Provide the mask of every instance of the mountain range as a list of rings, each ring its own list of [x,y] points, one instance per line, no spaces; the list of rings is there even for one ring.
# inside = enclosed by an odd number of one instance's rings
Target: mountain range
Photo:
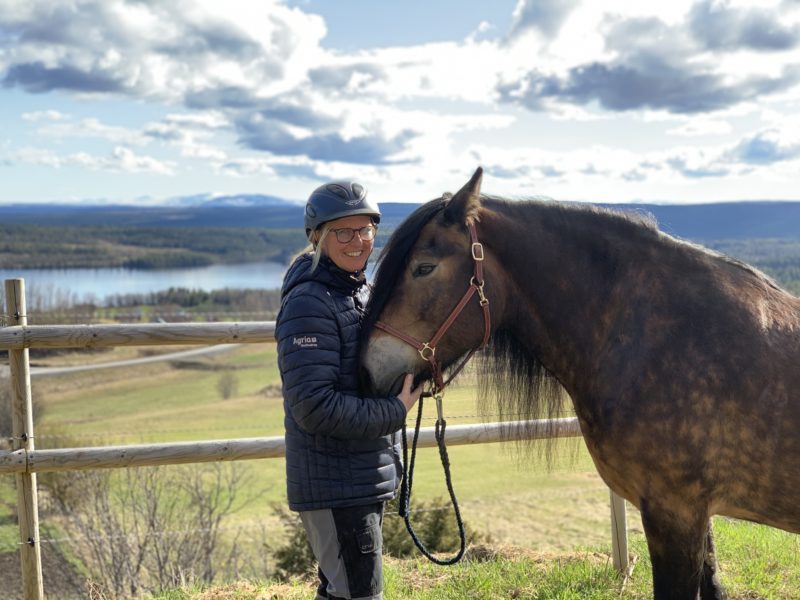
[[[163,205],[59,204],[0,204],[0,224],[141,226],[146,227],[242,227],[272,229],[302,228],[302,204],[267,195],[250,194],[222,196],[198,195],[179,198]],[[644,212],[653,215],[663,231],[683,238],[695,240],[788,238],[800,240],[800,201],[743,201],[703,204],[624,204],[604,205],[617,210]],[[407,203],[387,202],[380,203],[383,224],[393,228],[419,205]]]

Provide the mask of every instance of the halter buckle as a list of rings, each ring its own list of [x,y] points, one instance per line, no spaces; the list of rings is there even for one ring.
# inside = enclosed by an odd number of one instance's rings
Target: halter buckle
[[[434,358],[435,354],[435,347],[431,347],[428,342],[424,342],[422,346],[418,351],[422,359],[429,362]],[[431,352],[427,357],[425,353],[427,349]]]
[[[484,261],[484,254],[483,247],[482,243],[478,242],[473,242],[471,247],[471,251],[473,260],[478,261]]]

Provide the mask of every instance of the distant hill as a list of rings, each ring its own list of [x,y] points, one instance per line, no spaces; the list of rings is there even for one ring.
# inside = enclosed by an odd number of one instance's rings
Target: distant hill
[[[0,224],[71,225],[103,225],[157,227],[242,227],[272,229],[301,228],[303,218],[302,205],[271,196],[257,195],[238,195],[215,197],[201,195],[177,199],[169,205],[154,206],[49,204],[22,204],[0,205]],[[663,231],[683,238],[696,240],[788,238],[800,240],[800,202],[747,201],[709,204],[683,205],[628,204],[604,205],[617,210],[645,212],[653,215]],[[387,202],[380,205],[384,230],[392,229],[419,205]]]
[[[0,224],[120,226],[161,227],[250,227],[270,229],[281,229],[298,227],[302,222],[302,206],[272,196],[256,195],[244,195],[213,197],[203,195],[179,198],[166,205],[128,205],[28,204],[0,205]]]
[[[800,202],[754,201],[685,205],[605,205],[620,210],[644,211],[653,215],[663,231],[682,238],[694,240],[751,239],[785,238],[800,239]]]
[[[630,204],[602,204],[608,208],[625,212],[629,211],[653,215],[662,231],[684,239],[697,240],[789,238],[800,239],[800,201],[744,201],[707,204],[682,205]],[[383,214],[382,222],[394,227],[408,215],[417,205],[397,203],[384,203],[380,205]]]

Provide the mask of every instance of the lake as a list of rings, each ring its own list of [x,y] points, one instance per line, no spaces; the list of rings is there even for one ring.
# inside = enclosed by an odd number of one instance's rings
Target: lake
[[[71,304],[86,301],[101,303],[112,294],[143,294],[165,290],[171,287],[210,291],[226,288],[253,289],[279,289],[287,266],[280,263],[269,262],[233,265],[214,265],[203,267],[162,270],[136,270],[120,268],[72,269],[0,269],[0,280],[22,277],[25,281],[26,295],[30,302],[36,296],[53,300],[68,300]]]

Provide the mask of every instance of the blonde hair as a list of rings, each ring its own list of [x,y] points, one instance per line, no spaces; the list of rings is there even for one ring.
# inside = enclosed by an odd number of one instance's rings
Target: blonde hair
[[[312,272],[316,269],[323,254],[323,243],[325,239],[330,232],[332,227],[331,222],[326,222],[319,227],[319,234],[317,237],[317,231],[313,232],[311,244],[307,247],[306,251],[313,251],[313,258],[310,272]]]

